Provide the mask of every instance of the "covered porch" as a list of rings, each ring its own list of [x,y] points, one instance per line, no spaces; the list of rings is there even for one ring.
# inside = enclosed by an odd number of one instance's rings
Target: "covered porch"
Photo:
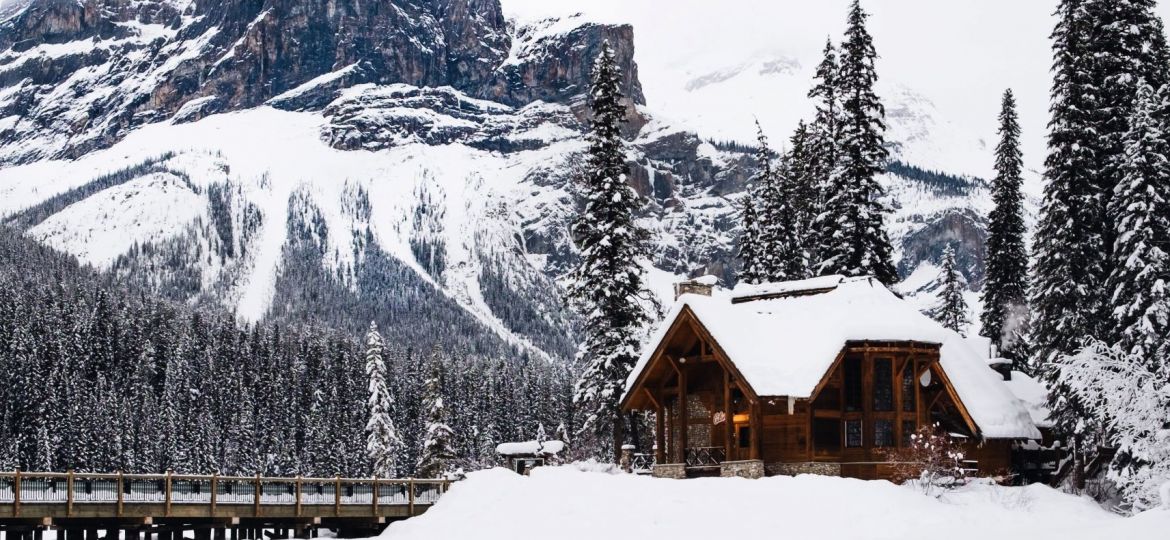
[[[684,316],[671,330],[641,375],[634,391],[626,398],[625,409],[652,411],[655,419],[655,444],[652,469],[655,475],[676,478],[702,476],[762,476],[761,444],[762,408],[760,399],[693,316]]]

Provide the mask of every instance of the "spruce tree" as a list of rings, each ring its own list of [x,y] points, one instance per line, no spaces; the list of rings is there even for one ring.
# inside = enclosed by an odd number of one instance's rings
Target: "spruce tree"
[[[968,307],[963,294],[968,288],[967,282],[957,267],[954,248],[952,244],[948,244],[944,251],[942,261],[942,269],[939,277],[942,285],[937,304],[930,310],[929,315],[945,327],[966,336],[966,329],[969,324]]]
[[[841,101],[841,118],[837,168],[830,178],[828,198],[818,224],[826,234],[820,247],[820,274],[871,275],[886,284],[896,283],[897,275],[892,260],[892,248],[883,224],[887,210],[881,199],[885,192],[876,177],[886,170],[888,153],[884,146],[885,111],[873,88],[877,78],[874,63],[877,56],[872,40],[865,27],[867,15],[855,0],[849,14],[838,74],[837,86]]]
[[[1167,81],[1167,50],[1161,21],[1155,12],[1156,0],[1084,0],[1081,6],[1088,24],[1091,40],[1085,44],[1092,60],[1088,65],[1091,80],[1096,91],[1091,109],[1097,166],[1098,222],[1104,248],[1100,256],[1102,260],[1107,259],[1115,238],[1114,229],[1107,220],[1109,202],[1122,178],[1125,152],[1125,137],[1129,130],[1129,120],[1132,115],[1139,86],[1145,83],[1156,89]],[[1104,327],[1098,329],[1101,336],[1108,332],[1108,298],[1101,298],[1107,309],[1098,315]],[[1109,261],[1101,265],[1099,279],[1101,284],[1111,271]],[[1096,291],[1104,292],[1103,286]]]
[[[457,456],[454,446],[455,434],[449,423],[449,413],[443,397],[444,371],[440,354],[436,348],[430,363],[429,373],[425,382],[422,397],[423,437],[416,469],[416,475],[426,478],[438,477],[450,471],[453,463]]]
[[[580,188],[584,208],[573,224],[572,233],[580,252],[580,263],[571,276],[570,299],[577,307],[585,320],[578,361],[586,367],[575,388],[574,401],[583,416],[582,435],[589,435],[579,447],[585,454],[600,457],[609,450],[615,458],[626,437],[626,420],[619,413],[618,403],[638,354],[638,334],[650,318],[644,304],[652,301],[644,287],[642,261],[647,233],[635,222],[634,214],[640,205],[640,198],[627,182],[628,171],[620,129],[625,117],[620,74],[612,48],[606,43],[594,67],[591,96],[592,118],[587,161]]]
[[[982,295],[983,307],[981,318],[983,335],[991,339],[1003,357],[1011,359],[1017,363],[1016,368],[1023,369],[1019,364],[1023,359],[1018,353],[1017,340],[1026,316],[1027,298],[1027,257],[1022,187],[1022,156],[1019,145],[1020,130],[1013,93],[1009,88],[1003,95],[999,120],[1000,140],[996,148],[995,159],[996,175],[991,186],[994,209],[990,212],[986,248],[986,277]]]
[[[1112,254],[1112,272],[1107,281],[1113,325],[1108,337],[1124,352],[1146,361],[1153,372],[1170,351],[1170,271],[1170,173],[1170,145],[1168,141],[1166,87],[1158,95],[1146,84],[1139,89],[1138,100],[1125,140],[1125,153],[1121,168],[1121,179],[1110,205],[1110,222],[1115,224],[1115,241]]]
[[[838,166],[837,158],[841,124],[840,95],[837,86],[839,69],[837,51],[831,40],[827,38],[822,60],[816,70],[815,83],[808,95],[816,103],[816,114],[808,129],[807,174],[814,193],[811,204],[808,246],[810,257],[810,273],[817,273],[824,258],[821,248],[829,243],[836,233],[836,221],[825,213],[827,203],[833,191],[831,183]]]
[[[754,188],[750,192],[756,214],[755,221],[758,232],[756,238],[758,253],[758,278],[760,282],[778,282],[794,278],[788,273],[793,260],[799,256],[794,246],[794,218],[788,188],[789,184],[783,166],[773,167],[774,154],[761,127],[757,121],[757,172],[754,179]]]
[[[382,338],[378,331],[376,323],[371,322],[366,338],[365,370],[368,381],[366,437],[366,453],[372,467],[373,475],[384,478],[396,477],[396,463],[403,444],[392,420],[393,400],[386,385],[386,367],[384,359],[385,349]]]
[[[1042,368],[1050,387],[1049,404],[1055,430],[1070,449],[1075,463],[1073,483],[1081,487],[1086,450],[1095,447],[1094,437],[1099,424],[1084,404],[1062,384],[1056,360],[1077,351],[1085,338],[1096,331],[1100,308],[1099,279],[1103,266],[1103,243],[1100,213],[1096,210],[1100,201],[1098,178],[1100,171],[1095,109],[1100,82],[1092,79],[1093,54],[1090,23],[1082,7],[1083,0],[1063,0],[1057,10],[1058,21],[1053,33],[1054,59],[1051,116],[1044,176],[1046,181],[1034,243],[1034,261],[1030,294],[1033,369]]]
[[[760,233],[756,207],[755,187],[750,184],[740,200],[741,233],[739,239],[739,258],[741,262],[738,278],[740,283],[756,284],[761,282],[760,260],[761,256],[759,242]]]
[[[814,77],[815,83],[808,95],[816,104],[816,113],[809,130],[810,162],[810,174],[815,180],[817,188],[822,191],[820,204],[827,200],[830,179],[837,166],[838,143],[840,139],[841,117],[840,89],[838,87],[838,74],[839,68],[837,50],[830,39],[827,39],[823,53],[823,59],[816,69]]]
[[[811,266],[815,256],[814,223],[817,216],[820,212],[819,201],[819,189],[815,174],[815,161],[812,134],[802,119],[790,139],[790,149],[785,158],[785,168],[786,192],[792,212],[792,247],[794,254],[787,266],[787,273],[794,279],[803,279],[811,276]]]

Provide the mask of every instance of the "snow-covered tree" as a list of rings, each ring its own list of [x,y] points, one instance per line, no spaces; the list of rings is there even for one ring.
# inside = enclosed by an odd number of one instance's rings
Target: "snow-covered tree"
[[[896,283],[897,275],[892,260],[892,248],[884,224],[887,209],[881,200],[884,190],[876,178],[886,170],[888,153],[884,145],[885,111],[873,88],[877,78],[874,63],[877,56],[872,39],[865,27],[867,15],[855,0],[849,13],[836,84],[841,102],[840,130],[836,168],[829,181],[825,206],[818,222],[822,237],[820,248],[820,274],[871,275],[886,284]]]
[[[741,264],[737,281],[744,283],[755,284],[763,282],[762,261],[761,235],[757,204],[757,191],[768,174],[770,167],[770,160],[760,158],[765,153],[761,150],[757,155],[757,173],[740,201],[741,233],[739,239],[739,257]],[[760,136],[764,137],[761,131]]]
[[[365,370],[368,381],[366,440],[366,452],[371,464],[373,475],[384,478],[396,477],[396,464],[403,445],[393,421],[393,400],[386,383],[385,349],[382,338],[375,323],[371,322],[366,338]]]
[[[583,208],[572,226],[572,233],[581,256],[580,263],[571,275],[570,299],[584,318],[582,342],[577,360],[585,367],[575,389],[574,401],[583,418],[579,448],[584,454],[599,457],[610,452],[616,460],[616,453],[626,437],[627,422],[619,413],[618,403],[627,378],[637,358],[640,330],[651,319],[646,304],[652,301],[644,286],[642,261],[645,255],[644,245],[647,234],[634,220],[634,214],[641,204],[638,196],[628,183],[625,144],[620,132],[626,112],[620,87],[621,77],[612,48],[605,44],[594,68],[591,96],[592,118],[587,160],[580,184]]]
[[[779,167],[773,167],[774,155],[761,126],[757,123],[758,148],[757,153],[757,172],[749,195],[753,201],[756,235],[757,265],[756,272],[758,280],[748,283],[783,281],[800,277],[802,273],[799,269],[801,253],[791,190],[791,182],[787,175],[787,165],[782,161]]]
[[[966,329],[969,324],[968,307],[963,294],[968,288],[966,280],[957,267],[954,246],[948,243],[944,251],[942,261],[942,267],[939,278],[942,285],[937,304],[930,310],[929,315],[945,327],[966,336]]]
[[[814,77],[815,83],[807,96],[816,103],[816,114],[809,128],[809,174],[817,191],[816,204],[819,210],[828,199],[830,192],[830,181],[836,170],[841,121],[840,92],[838,86],[838,72],[839,68],[837,50],[830,39],[826,39],[822,62],[817,66]]]
[[[1026,228],[1023,215],[1022,172],[1023,164],[1019,138],[1021,134],[1013,92],[1009,89],[1004,92],[999,119],[1000,140],[996,148],[995,163],[996,176],[992,182],[992,195],[994,207],[989,216],[988,237],[986,244],[986,276],[983,291],[982,333],[993,341],[1003,356],[1017,362],[1016,369],[1022,368],[1019,362],[1023,360],[1017,352],[1019,337],[1026,316],[1028,255],[1025,240]]]
[[[450,471],[454,460],[458,457],[454,447],[455,434],[449,423],[449,413],[443,397],[443,389],[444,369],[437,349],[430,363],[430,370],[424,385],[422,400],[423,427],[422,431],[423,437],[415,474],[421,477],[438,477]]]
[[[790,148],[785,157],[785,169],[786,191],[793,213],[792,241],[795,255],[787,264],[787,274],[796,279],[811,277],[811,267],[816,256],[815,221],[820,212],[820,185],[816,175],[817,160],[815,155],[814,135],[802,119],[790,139]]]
[[[1066,391],[1088,407],[1109,413],[1103,417],[1105,424],[1118,451],[1110,477],[1121,490],[1126,501],[1134,512],[1158,506],[1161,491],[1169,491],[1170,481],[1170,363],[1164,355],[1158,365],[1152,367],[1147,358],[1127,353],[1117,346],[1110,346],[1093,339],[1076,353],[1057,359],[1059,382]]]
[[[1046,180],[1034,242],[1034,259],[1029,303],[1031,307],[1032,366],[1045,368],[1045,378],[1050,384],[1049,404],[1056,431],[1072,451],[1074,461],[1074,485],[1083,485],[1081,474],[1087,450],[1095,447],[1095,419],[1080,401],[1058,382],[1061,378],[1054,360],[1077,350],[1086,335],[1093,335],[1098,327],[1103,244],[1100,228],[1101,215],[1095,211],[1099,202],[1096,120],[1094,110],[1099,82],[1091,78],[1090,23],[1081,5],[1083,0],[1063,0],[1057,10],[1058,21],[1053,34],[1054,59],[1051,116],[1044,176]]]
[[[1112,327],[1107,336],[1123,350],[1154,366],[1170,353],[1170,248],[1170,135],[1167,131],[1167,105],[1164,91],[1157,95],[1146,85],[1139,90],[1138,103],[1125,138],[1125,154],[1121,169],[1122,176],[1111,201],[1110,220],[1116,227],[1111,265],[1113,270],[1107,281]]]

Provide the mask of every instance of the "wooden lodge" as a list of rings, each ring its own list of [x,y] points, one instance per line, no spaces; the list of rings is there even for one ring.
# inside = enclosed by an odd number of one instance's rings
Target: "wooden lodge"
[[[939,326],[874,280],[833,276],[797,282],[770,284],[713,292],[710,285],[693,282],[676,287],[679,299],[631,374],[622,409],[652,411],[656,420],[655,475],[678,478],[707,475],[760,477],[764,475],[812,473],[873,479],[889,477],[893,473],[888,450],[906,446],[918,427],[935,423],[965,443],[970,467],[985,475],[1011,469],[1013,442],[1040,437],[1023,405],[1008,391],[1001,378],[956,334]]]

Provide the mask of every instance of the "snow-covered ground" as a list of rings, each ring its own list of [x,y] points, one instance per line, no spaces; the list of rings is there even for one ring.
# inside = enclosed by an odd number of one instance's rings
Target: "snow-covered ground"
[[[1170,510],[1157,510],[1126,518],[1104,510],[1088,499],[1064,494],[1044,486],[1010,487],[977,484],[936,498],[884,481],[868,481],[820,476],[774,477],[757,480],[711,478],[679,481],[620,474],[584,472],[568,467],[537,468],[526,478],[501,468],[473,473],[464,481],[456,483],[435,507],[420,517],[392,524],[382,536],[392,540],[477,538],[482,539],[524,539],[727,538],[930,539],[945,538],[949,540],[1026,538],[1030,540],[1124,539],[1128,540],[1165,539],[1170,529]]]

